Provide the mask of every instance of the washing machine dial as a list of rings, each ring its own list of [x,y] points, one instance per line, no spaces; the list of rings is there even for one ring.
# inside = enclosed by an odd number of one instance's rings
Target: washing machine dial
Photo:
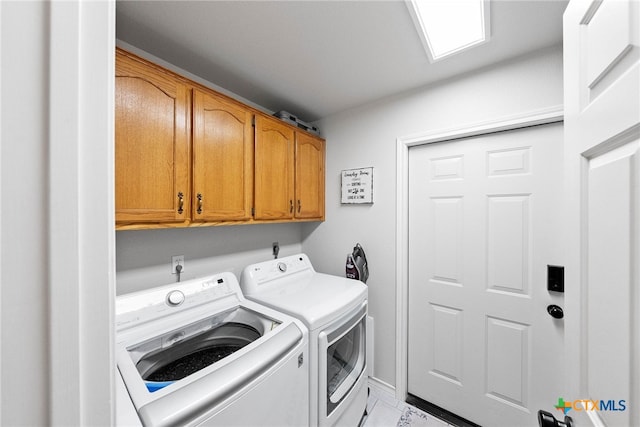
[[[280,261],[277,265],[277,267],[279,271],[285,273],[287,269],[287,265],[285,263],[281,262]]]
[[[173,290],[167,294],[167,296],[166,300],[168,305],[171,306],[177,306],[183,303],[185,299],[185,297],[184,293],[178,290]]]

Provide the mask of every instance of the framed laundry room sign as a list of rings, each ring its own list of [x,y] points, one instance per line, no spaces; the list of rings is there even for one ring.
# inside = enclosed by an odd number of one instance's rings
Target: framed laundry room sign
[[[341,204],[373,204],[373,167],[344,170],[341,173]]]

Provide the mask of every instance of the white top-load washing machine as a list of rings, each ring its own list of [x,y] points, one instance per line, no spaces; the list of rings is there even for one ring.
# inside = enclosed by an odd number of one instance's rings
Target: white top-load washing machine
[[[307,256],[301,254],[247,266],[242,272],[241,285],[244,295],[248,298],[298,318],[303,321],[310,331],[310,405],[311,409],[309,421],[310,426],[357,426],[366,408],[367,395],[366,346],[367,286],[360,281],[316,272]]]
[[[140,423],[145,426],[223,425],[228,426],[299,426],[308,424],[309,390],[308,332],[303,323],[292,317],[243,298],[236,276],[231,273],[222,273],[207,277],[120,296],[116,298],[116,355],[118,368],[116,413],[118,424]]]

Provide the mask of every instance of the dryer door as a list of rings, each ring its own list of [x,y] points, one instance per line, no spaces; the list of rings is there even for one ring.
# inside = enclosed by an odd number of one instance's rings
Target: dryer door
[[[366,347],[365,339],[366,335],[366,302],[357,313],[337,328],[325,335],[323,342],[326,353],[326,386],[327,404],[326,411],[327,416],[331,414],[345,398],[361,376],[365,369],[366,363],[365,351]]]

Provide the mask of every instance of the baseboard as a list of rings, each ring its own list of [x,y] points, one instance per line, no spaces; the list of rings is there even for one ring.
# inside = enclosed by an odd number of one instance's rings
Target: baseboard
[[[368,381],[369,387],[374,388],[378,391],[387,394],[391,397],[395,398],[396,391],[395,387],[375,377],[369,376]]]

